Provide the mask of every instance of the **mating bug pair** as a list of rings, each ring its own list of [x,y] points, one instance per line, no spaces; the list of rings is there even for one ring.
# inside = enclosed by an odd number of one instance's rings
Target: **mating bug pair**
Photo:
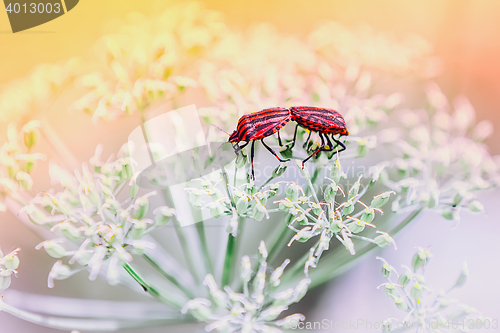
[[[321,140],[321,146],[312,154],[302,161],[302,167],[304,167],[304,163],[321,151],[333,151],[334,148],[329,136],[339,134],[342,136],[349,134],[344,119],[341,114],[334,110],[316,107],[298,106],[299,107],[282,108],[280,107],[265,109],[261,111],[242,116],[239,120],[236,130],[231,134],[228,141],[235,144],[235,149],[237,152],[245,147],[251,142],[251,158],[252,178],[255,179],[253,166],[255,141],[260,140],[266,149],[272,153],[280,162],[290,161],[281,159],[274,150],[265,143],[263,139],[277,132],[280,146],[283,146],[280,137],[279,132],[288,122],[293,121],[297,122],[291,147],[292,149],[295,144],[298,125],[310,131],[309,135],[306,142],[309,141],[312,132],[317,132]],[[341,146],[340,152],[346,149],[345,145],[332,136],[331,138],[337,145],[334,147]],[[242,141],[246,142],[241,145],[237,144]],[[324,147],[328,144],[328,148]]]

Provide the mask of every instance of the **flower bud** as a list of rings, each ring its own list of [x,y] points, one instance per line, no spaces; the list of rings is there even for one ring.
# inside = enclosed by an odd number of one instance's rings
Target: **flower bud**
[[[293,156],[293,150],[290,145],[288,145],[280,149],[280,153],[283,157],[287,159],[291,159]]]
[[[343,207],[342,214],[344,216],[351,214],[354,211],[355,207],[354,203],[353,203],[352,199],[348,199],[350,200],[346,201],[346,205]]]
[[[459,276],[455,284],[456,289],[457,288],[462,287],[467,281],[469,276],[469,272],[466,261],[464,262],[462,271]]]
[[[11,284],[11,274],[3,276],[5,275],[0,274],[0,292],[9,288]]]
[[[311,283],[311,279],[307,278],[301,280],[294,289],[294,302],[296,303],[300,301],[306,294],[308,289],[309,284]]]
[[[312,209],[312,210],[314,214],[319,215],[322,211],[321,205],[318,203],[314,202],[310,202],[309,204]]]
[[[30,175],[27,173],[23,171],[19,171],[16,175],[16,179],[21,189],[25,191],[30,191],[33,185],[33,181]]]
[[[337,186],[336,184],[331,184],[327,186],[324,191],[324,197],[325,201],[330,202],[334,201],[336,196],[338,187]]]
[[[276,178],[280,176],[286,171],[287,167],[288,166],[284,165],[281,164],[273,170],[272,175],[273,178]]]
[[[380,233],[380,235],[374,238],[374,242],[380,247],[384,248],[391,244],[395,245],[394,239],[387,233],[378,231],[377,233]]]
[[[259,245],[258,250],[261,256],[264,260],[266,260],[268,256],[268,252],[265,244],[264,241],[260,241]]]
[[[24,143],[27,148],[30,149],[37,143],[39,135],[38,130],[40,126],[40,121],[37,120],[33,120],[24,125],[21,131],[23,134]]]
[[[256,203],[252,210],[253,218],[257,221],[261,221],[264,217],[266,214],[266,208],[260,203]]]
[[[355,222],[348,223],[347,226],[352,233],[356,234],[362,232],[365,228],[365,224],[361,221],[353,221]]]
[[[211,303],[209,300],[202,298],[196,298],[187,302],[182,309],[181,311],[184,315],[189,311],[190,314],[199,321],[205,321],[209,319],[212,315],[212,311],[210,309]]]
[[[365,222],[370,223],[374,220],[375,214],[375,212],[373,208],[366,208],[361,216],[360,220],[365,221]]]
[[[391,275],[392,267],[390,265],[386,264],[384,264],[382,268],[382,272],[385,278],[389,278]]]
[[[136,219],[139,220],[145,217],[149,210],[149,199],[145,196],[144,196],[137,199],[136,199],[134,207],[134,212],[132,216]]]
[[[242,196],[240,197],[239,197],[236,203],[236,210],[237,210],[239,214],[245,214],[248,208],[248,204],[249,198],[246,196]]]
[[[134,239],[138,239],[142,238],[145,234],[149,224],[152,222],[146,219],[142,219],[144,220],[132,220],[133,225],[132,226],[128,234],[130,238]]]
[[[165,206],[161,206],[163,207],[159,207],[153,211],[153,214],[155,214],[155,224],[158,226],[162,226],[169,222],[173,217],[175,214],[175,209]]]
[[[202,198],[203,191],[202,193],[202,191],[198,189],[195,189],[189,193],[189,199],[190,203],[194,206],[199,207],[203,205]]]
[[[270,184],[269,187],[270,190],[268,195],[269,197],[273,197],[278,194],[279,190],[279,184],[275,183],[276,184]]]
[[[62,261],[58,260],[53,266],[49,274],[48,281],[48,287],[53,289],[54,285],[54,280],[63,280],[70,277],[72,274],[71,269],[67,266],[62,264]]]
[[[390,197],[391,194],[395,194],[395,192],[393,191],[389,191],[382,193],[374,197],[370,205],[371,207],[375,208],[379,208],[383,206],[389,201]]]
[[[30,221],[34,223],[36,225],[43,225],[45,222],[45,214],[38,208],[33,204],[32,203],[26,208],[26,212]]]
[[[235,163],[237,168],[240,169],[244,167],[247,161],[247,157],[241,150],[237,157]]]
[[[301,314],[297,313],[297,314],[290,315],[276,322],[276,325],[283,328],[284,329],[294,329],[298,328],[298,323],[305,320],[305,316]]]
[[[252,276],[252,270],[250,258],[248,256],[244,256],[241,260],[241,279],[245,282],[251,281],[250,280]]]
[[[407,303],[402,298],[398,297],[396,298],[395,299],[395,303],[398,309],[403,311],[407,311],[408,307]]]
[[[134,183],[134,184],[131,185],[129,189],[129,194],[131,198],[134,198],[136,196],[139,191],[139,189],[140,189],[138,185]]]
[[[412,262],[412,266],[415,272],[417,271],[426,264],[432,255],[431,254],[429,250],[425,250],[421,247],[418,252],[413,256]]]
[[[467,206],[468,209],[473,212],[484,212],[484,205],[480,202],[477,200],[472,200]]]
[[[334,182],[336,186],[337,183],[338,184],[343,174],[341,168],[340,162],[337,159],[334,163],[334,164],[331,171],[330,176]]]
[[[410,294],[411,294],[412,298],[413,298],[418,301],[419,300],[421,299],[423,291],[423,288],[421,284],[417,282],[412,286]]]
[[[291,200],[292,201],[296,201],[299,197],[301,190],[300,186],[298,184],[291,182],[287,187],[285,193],[287,198]]]
[[[395,284],[391,283],[386,283],[385,286],[385,293],[387,297],[392,298],[393,298],[399,295],[399,293]]]
[[[15,251],[3,258],[4,260],[3,264],[7,270],[15,270],[18,268],[20,261],[17,255],[17,251]]]
[[[360,158],[366,156],[370,149],[369,148],[367,144],[366,139],[361,139],[363,140],[359,141],[356,153],[356,157]]]
[[[442,215],[445,219],[450,220],[460,220],[459,209],[455,207],[453,208],[447,208],[443,211]]]
[[[265,321],[271,321],[275,319],[284,311],[288,309],[288,307],[286,306],[276,306],[274,307],[270,307],[263,311],[259,314],[259,318]]]
[[[352,199],[354,197],[358,195],[360,186],[360,179],[358,179],[349,191],[348,195],[348,199]]]
[[[411,276],[408,276],[410,275],[406,273],[399,276],[398,282],[401,286],[406,287],[411,280]]]
[[[37,251],[38,250],[43,246],[48,255],[49,255],[54,258],[58,259],[64,257],[66,254],[66,249],[61,245],[60,245],[58,241],[54,240],[49,240],[41,243],[36,246]]]

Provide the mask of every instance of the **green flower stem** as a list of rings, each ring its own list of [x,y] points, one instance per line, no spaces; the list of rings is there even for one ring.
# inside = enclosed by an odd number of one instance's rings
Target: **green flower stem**
[[[143,279],[139,276],[137,272],[127,263],[123,266],[127,272],[142,288],[152,296],[156,298],[166,304],[178,310],[182,309],[184,303],[170,296],[165,295],[149,284]]]
[[[277,178],[273,175],[272,175],[259,187],[258,191],[260,191],[274,179]]]
[[[228,238],[225,257],[224,262],[221,285],[224,286],[230,285],[229,284],[232,279],[234,270],[233,269],[235,265],[234,263],[235,259],[236,237],[234,237],[229,232]]]
[[[238,257],[236,255],[239,249],[241,243],[237,237],[233,237],[232,234],[228,234],[228,239],[225,258],[224,263],[222,277],[222,286],[228,285],[233,281],[233,277],[237,267],[238,267],[237,262]],[[244,218],[240,217],[238,227],[237,236],[241,234],[244,224]]]
[[[159,273],[167,279],[173,284],[188,297],[191,298],[195,298],[195,297],[194,293],[185,286],[176,278],[172,275],[165,271],[156,261],[146,254],[143,254],[143,256],[147,262],[153,266]]]
[[[356,255],[346,255],[346,250],[342,245],[323,259],[323,264],[317,268],[311,270],[309,276],[312,281],[310,288],[316,287],[338,276],[343,273],[353,264],[358,261],[364,256],[378,247],[376,244],[371,243],[356,251]],[[300,272],[308,258],[309,253],[307,253],[288,270],[286,270],[282,279],[282,284],[285,285],[292,282],[298,278],[297,273]],[[419,207],[409,214],[405,219],[389,232],[390,236],[394,236],[402,230],[416,218],[419,216],[424,209],[423,207]]]
[[[287,214],[284,220],[284,224],[279,226],[277,232],[274,233],[274,237],[268,242],[265,243],[270,245],[268,245],[268,254],[269,252],[268,262],[272,263],[277,257],[280,254],[281,250],[286,248],[290,238],[286,235],[293,232],[288,226],[292,216],[291,214]]]
[[[205,221],[201,221],[196,223],[196,227],[198,238],[201,244],[204,260],[205,268],[207,272],[213,275],[214,273],[214,269],[212,261],[210,257],[210,253],[206,237],[204,222]]]

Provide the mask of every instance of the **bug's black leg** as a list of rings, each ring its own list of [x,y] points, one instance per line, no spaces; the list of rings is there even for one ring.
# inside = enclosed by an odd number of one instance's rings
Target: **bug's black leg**
[[[280,136],[280,132],[279,131],[277,132],[278,140],[280,147],[282,147],[283,146],[282,141]]]
[[[291,160],[289,159],[284,160],[279,157],[275,151],[264,142],[264,139],[261,139],[261,141],[265,148],[270,152],[281,162],[286,162]]]
[[[294,133],[293,140],[291,146],[290,145],[289,149],[293,149],[293,148],[295,145],[297,135],[297,131],[299,126],[298,123],[295,128]]]
[[[320,132],[319,135],[321,139],[322,142],[320,147],[312,154],[306,158],[306,159],[302,161],[302,170],[304,167],[304,165],[306,161],[307,161],[319,152],[324,149],[325,144],[323,136],[322,136]]]
[[[346,148],[345,144],[336,139],[332,137],[333,141],[334,141],[338,144],[336,145],[339,145],[343,148],[339,150],[336,152],[339,153],[345,150],[346,150]]]
[[[338,144],[334,147],[328,135],[329,134],[323,134],[326,139],[327,143],[329,148],[327,150],[325,147],[324,151],[333,151],[336,147]]]
[[[309,141],[312,134],[312,131],[309,131],[309,134],[303,145],[303,148],[306,149],[307,145],[307,144]]]
[[[251,150],[251,166],[252,178],[255,182],[254,165],[254,151],[255,141],[252,141]]]

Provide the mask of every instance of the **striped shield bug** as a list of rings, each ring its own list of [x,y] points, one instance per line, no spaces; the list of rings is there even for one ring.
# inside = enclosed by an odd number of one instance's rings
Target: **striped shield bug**
[[[255,179],[253,162],[254,158],[254,146],[256,140],[260,140],[266,149],[272,153],[280,162],[290,161],[281,159],[273,149],[264,142],[264,138],[272,135],[277,132],[280,145],[282,145],[280,136],[279,135],[279,130],[285,126],[291,119],[291,115],[289,109],[278,107],[263,110],[243,116],[239,119],[236,130],[231,134],[228,141],[234,144],[234,148],[237,153],[251,142],[251,155],[250,155],[252,174],[252,178]],[[237,143],[244,141],[245,143],[241,145]]]
[[[302,167],[304,167],[304,163],[321,151],[333,151],[338,145],[342,148],[336,152],[338,153],[346,149],[346,146],[341,142],[335,139],[334,135],[340,134],[340,136],[349,135],[344,118],[340,113],[332,109],[321,108],[317,107],[299,106],[295,107],[290,107],[291,119],[297,123],[295,130],[292,148],[295,142],[298,125],[310,131],[306,143],[309,141],[312,132],[317,132],[321,140],[321,146],[312,154],[302,161]],[[330,140],[330,134],[332,139],[336,144],[335,148]],[[328,144],[328,148],[324,147]]]

